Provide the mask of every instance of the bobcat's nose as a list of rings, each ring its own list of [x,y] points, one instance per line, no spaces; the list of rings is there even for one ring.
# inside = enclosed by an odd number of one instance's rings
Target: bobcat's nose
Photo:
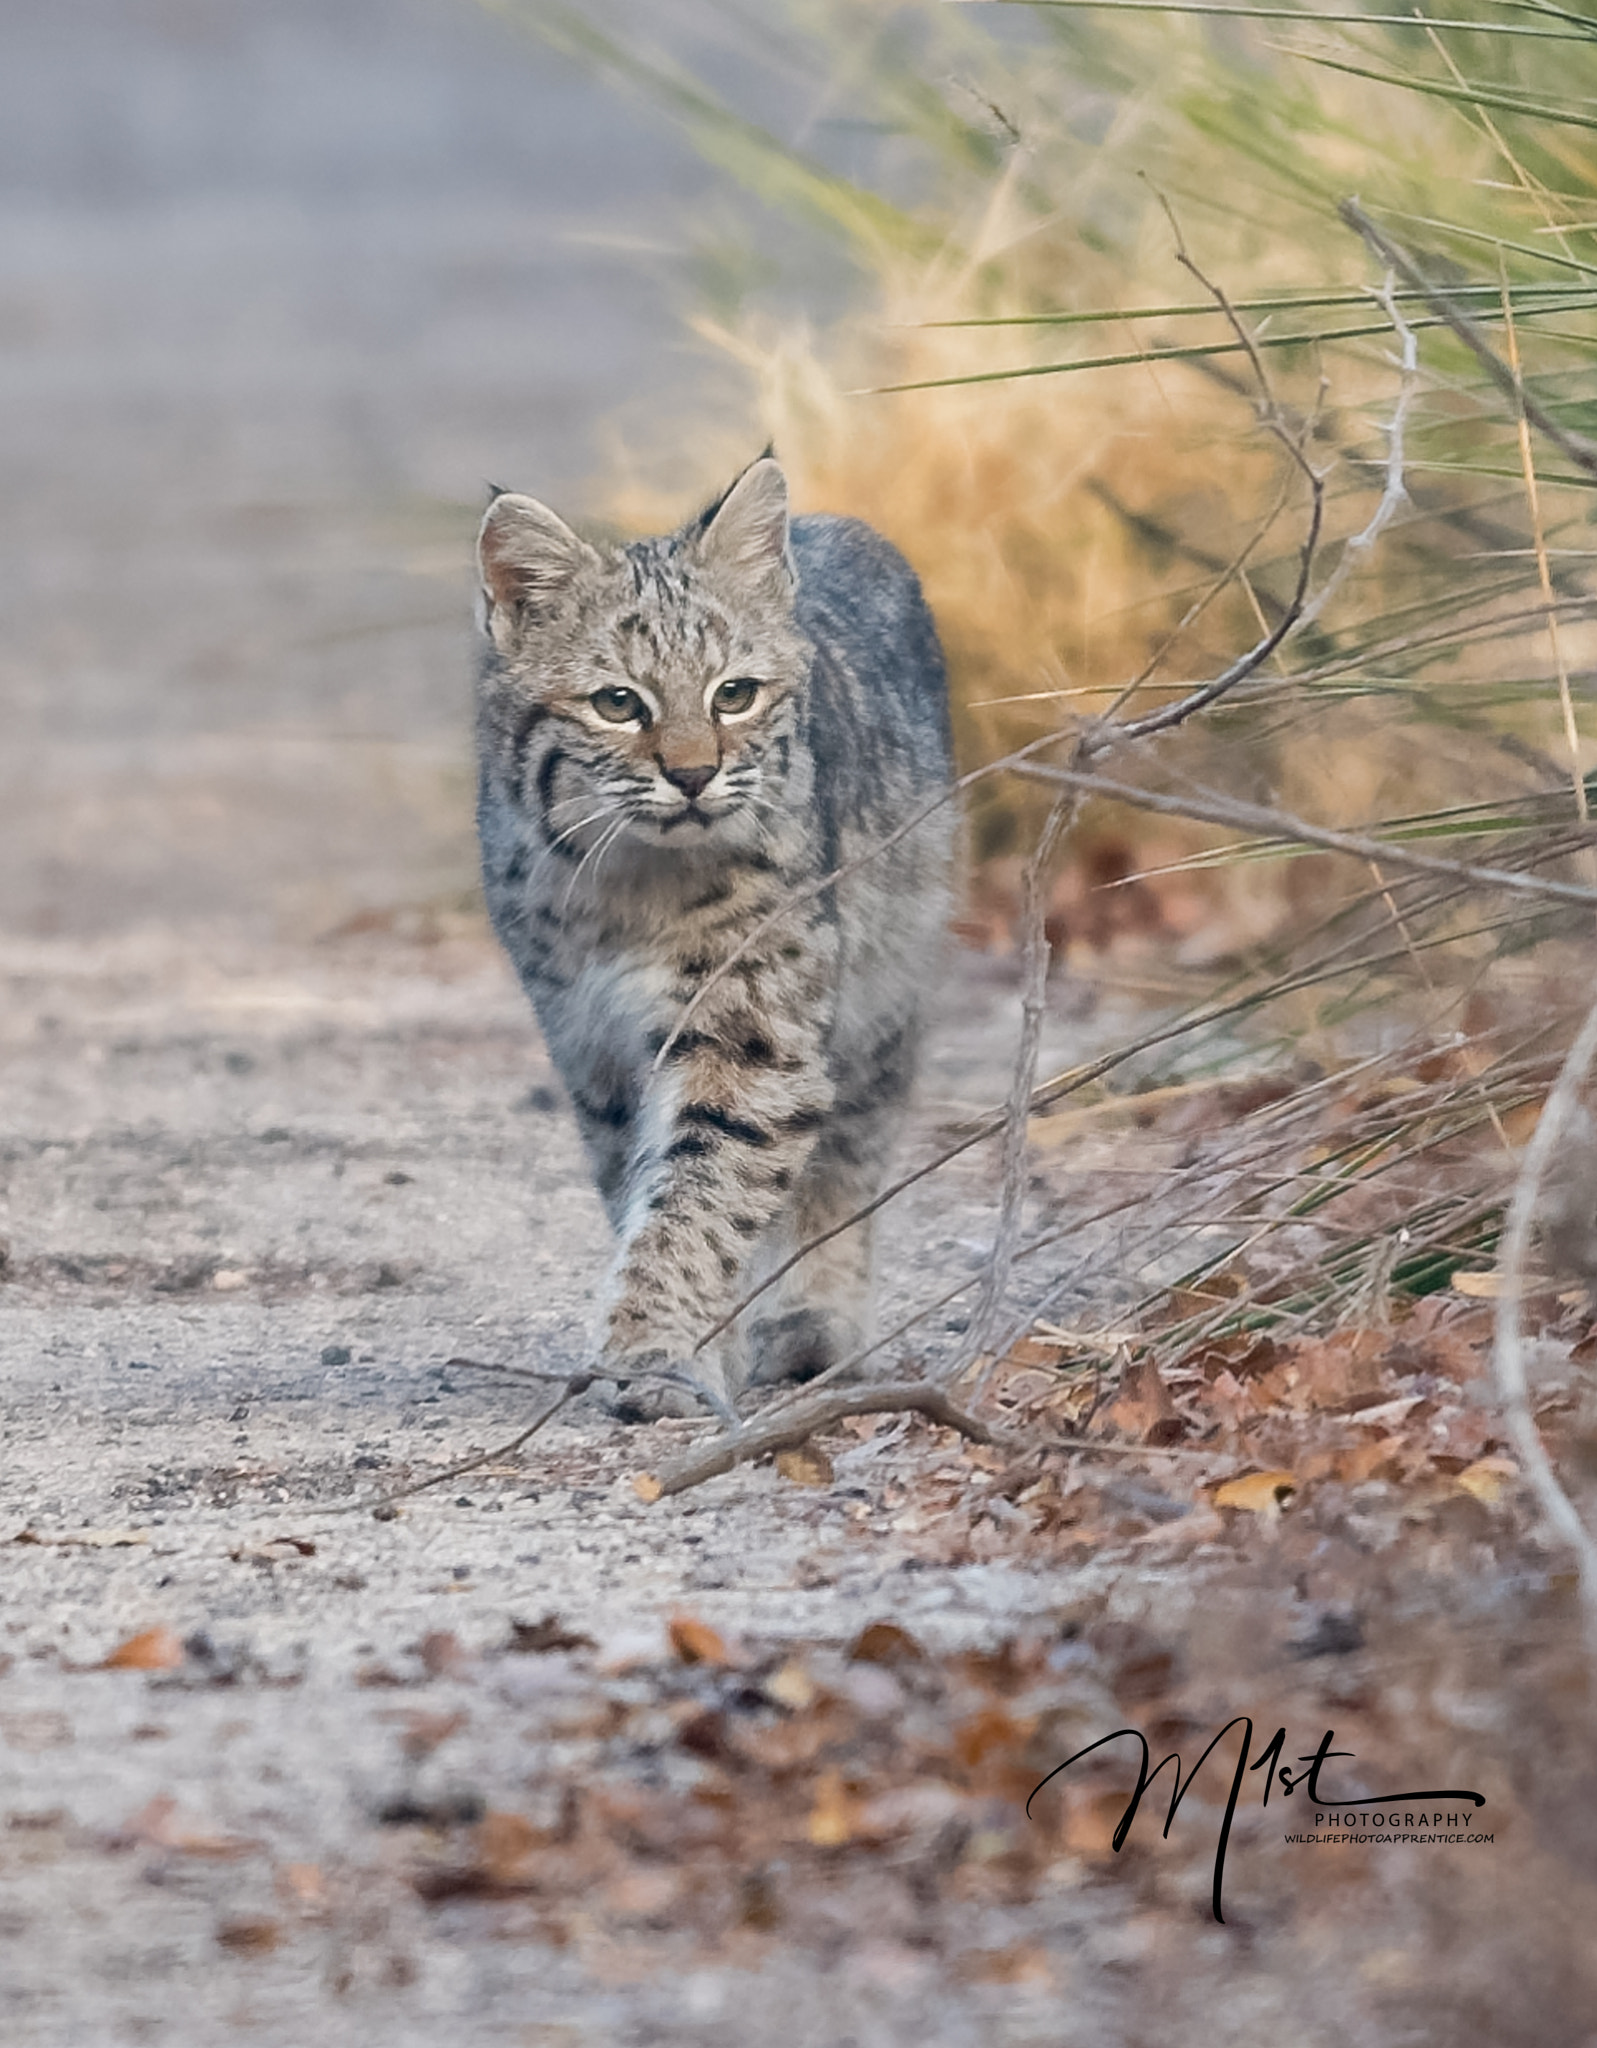
[[[690,800],[697,798],[713,779],[718,771],[718,764],[678,766],[674,767],[661,761],[661,770],[666,780],[685,793]]]

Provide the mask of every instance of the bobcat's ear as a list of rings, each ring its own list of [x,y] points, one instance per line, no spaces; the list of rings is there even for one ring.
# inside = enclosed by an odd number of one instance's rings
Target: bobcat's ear
[[[789,544],[788,492],[785,476],[778,462],[768,453],[751,464],[703,519],[696,544],[700,561],[716,564],[755,580],[777,575],[790,586],[795,579]]]
[[[536,617],[586,568],[598,564],[598,554],[550,510],[535,499],[511,493],[496,494],[484,517],[478,539],[479,571],[484,592],[495,607]]]

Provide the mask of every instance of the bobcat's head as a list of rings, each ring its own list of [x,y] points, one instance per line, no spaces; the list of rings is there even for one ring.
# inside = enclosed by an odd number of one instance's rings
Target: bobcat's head
[[[483,699],[484,741],[510,790],[550,847],[576,857],[624,833],[666,847],[717,841],[755,847],[789,771],[798,706],[814,650],[796,623],[785,477],[767,455],[748,468],[715,505],[670,536],[620,548],[591,545],[533,498],[503,493],[490,504],[478,539],[484,626],[493,648]]]

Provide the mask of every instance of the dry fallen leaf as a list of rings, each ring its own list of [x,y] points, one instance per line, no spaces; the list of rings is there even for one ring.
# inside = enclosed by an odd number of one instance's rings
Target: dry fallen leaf
[[[850,1661],[894,1666],[925,1661],[925,1653],[914,1637],[896,1623],[877,1621],[867,1625],[855,1639],[847,1654]]]
[[[647,1504],[653,1504],[661,1498],[663,1490],[661,1483],[653,1474],[641,1473],[634,1476],[632,1483],[633,1489],[638,1498]]]
[[[317,1919],[326,1912],[330,1903],[324,1874],[318,1865],[305,1862],[293,1862],[283,1866],[277,1873],[276,1886],[280,1896],[304,1919]]]
[[[772,1703],[800,1713],[812,1704],[817,1694],[815,1683],[798,1659],[790,1658],[762,1682],[761,1690]]]
[[[489,1883],[496,1887],[512,1887],[525,1880],[530,1860],[549,1843],[547,1833],[522,1816],[508,1812],[495,1810],[488,1812],[477,1826],[473,1838],[476,1857]]]
[[[424,1668],[431,1677],[458,1677],[471,1660],[457,1637],[450,1631],[431,1631],[422,1637],[415,1647]]]
[[[150,1800],[119,1832],[118,1843],[128,1846],[151,1846],[184,1855],[221,1860],[235,1859],[252,1853],[259,1845],[245,1838],[201,1834],[182,1824],[178,1818],[176,1801],[171,1795],[161,1794]]]
[[[403,1709],[386,1710],[380,1718],[401,1724],[401,1747],[405,1756],[414,1763],[423,1759],[466,1724],[468,1717],[464,1710],[428,1712],[423,1709]]]
[[[1054,1966],[1047,1951],[1036,1945],[1018,1944],[1005,1949],[967,1952],[956,1959],[954,1966],[957,1975],[965,1982],[981,1984],[1014,1984],[1048,1986],[1054,1983]]]
[[[1119,1390],[1106,1413],[1106,1419],[1117,1429],[1136,1440],[1162,1443],[1181,1433],[1180,1418],[1154,1358],[1150,1354],[1128,1362],[1122,1374]]]
[[[781,1476],[798,1485],[813,1488],[830,1486],[834,1478],[833,1465],[825,1452],[811,1440],[799,1447],[777,1452],[774,1465]]]
[[[157,1626],[138,1633],[122,1642],[101,1661],[98,1669],[165,1670],[177,1668],[186,1660],[182,1640],[171,1629]]]
[[[1487,1505],[1495,1504],[1509,1485],[1520,1476],[1514,1460],[1501,1456],[1487,1456],[1477,1460],[1456,1476],[1456,1484],[1475,1498]]]
[[[271,1565],[282,1562],[289,1562],[316,1555],[317,1546],[314,1540],[307,1537],[286,1535],[264,1539],[258,1542],[243,1542],[228,1552],[231,1561]]]
[[[1036,1726],[1036,1716],[1012,1717],[1002,1706],[994,1705],[983,1709],[958,1725],[954,1731],[952,1746],[955,1757],[966,1769],[976,1769],[992,1758],[1017,1749],[1027,1741]]]
[[[281,1923],[264,1916],[239,1916],[225,1920],[218,1926],[216,1938],[220,1945],[236,1955],[255,1955],[269,1953],[278,1946],[282,1936]]]
[[[1251,1474],[1223,1483],[1213,1495],[1215,1507],[1237,1509],[1256,1514],[1273,1515],[1278,1513],[1297,1489],[1297,1479],[1293,1473],[1281,1469]]]
[[[510,1622],[510,1640],[505,1646],[510,1652],[526,1654],[544,1654],[597,1648],[596,1641],[592,1636],[569,1627],[562,1622],[557,1612],[549,1610],[534,1624],[512,1618]]]
[[[809,1841],[817,1847],[837,1847],[848,1843],[854,1837],[858,1803],[849,1792],[839,1771],[828,1768],[818,1780],[806,1831]]]
[[[685,1664],[727,1665],[730,1661],[730,1653],[722,1637],[706,1623],[686,1615],[672,1616],[668,1624],[668,1634],[671,1647],[678,1659]]]
[[[1469,1298],[1497,1300],[1505,1293],[1504,1277],[1497,1269],[1481,1271],[1456,1270],[1449,1283],[1451,1290]],[[1521,1275],[1521,1292],[1527,1296],[1553,1292],[1560,1284],[1554,1276],[1537,1272],[1526,1272]]]

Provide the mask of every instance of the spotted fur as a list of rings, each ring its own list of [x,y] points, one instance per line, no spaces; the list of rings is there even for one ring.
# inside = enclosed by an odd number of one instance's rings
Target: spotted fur
[[[672,535],[617,548],[590,545],[534,500],[503,493],[489,506],[479,543],[486,647],[479,692],[480,828],[487,901],[496,928],[532,1000],[573,1105],[618,1245],[596,1343],[605,1370],[634,1387],[662,1369],[690,1375],[723,1410],[749,1378],[805,1378],[859,1349],[870,1326],[871,1228],[858,1225],[804,1260],[716,1343],[696,1351],[702,1334],[797,1245],[841,1222],[880,1190],[912,1080],[947,912],[952,806],[943,806],[902,841],[779,920],[683,1020],[685,1007],[738,945],[791,893],[853,860],[948,785],[951,773],[945,674],[936,632],[912,571],[885,540],[856,520],[789,516],[782,470],[764,456],[713,506]]]

